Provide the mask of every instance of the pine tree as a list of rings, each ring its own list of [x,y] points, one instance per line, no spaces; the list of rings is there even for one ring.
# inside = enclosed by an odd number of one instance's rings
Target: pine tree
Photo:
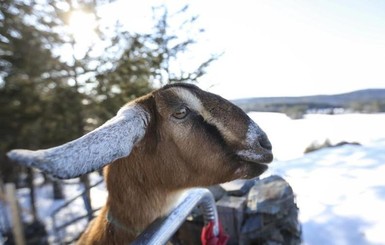
[[[69,44],[74,51],[77,42],[66,25],[70,11],[80,10],[95,14],[101,1],[92,0],[84,1],[51,0],[45,1],[3,0],[0,5],[0,162],[0,176],[5,182],[16,181],[21,171],[28,174],[27,182],[31,190],[31,200],[34,201],[33,173],[8,162],[4,154],[9,150],[15,148],[23,148],[34,149],[51,147],[69,141],[86,133],[113,116],[121,106],[133,99],[149,92],[154,88],[171,82],[194,82],[204,74],[209,64],[217,58],[212,55],[191,71],[175,68],[175,64],[181,56],[193,46],[195,35],[185,38],[170,29],[170,17],[166,7],[156,8],[154,30],[149,33],[133,33],[120,27],[116,28],[115,35],[107,36],[96,26],[96,32],[104,43],[109,43],[105,53],[99,57],[92,56],[92,50],[97,44],[93,42],[81,57],[73,52],[70,58],[64,59],[60,55],[63,47]],[[196,18],[192,17],[183,21],[177,29],[182,32],[193,26]],[[81,180],[87,188],[89,182],[86,176]],[[183,8],[177,15],[186,14],[187,8]],[[58,181],[54,186],[59,188]],[[199,28],[196,32],[202,32]],[[119,50],[113,52],[108,50]]]
[[[2,138],[0,145],[1,157],[1,165],[0,174],[5,181],[14,181],[14,173],[17,173],[17,168],[12,167],[5,159],[5,152],[12,148],[35,148],[41,144],[43,140],[43,130],[40,124],[40,116],[45,112],[42,106],[42,95],[49,84],[48,75],[62,65],[58,58],[54,56],[51,50],[55,42],[58,38],[57,34],[45,31],[49,25],[48,20],[44,20],[42,16],[34,14],[34,9],[23,1],[18,1],[4,0],[0,6],[0,44],[0,111],[1,123],[0,127]],[[36,219],[36,212],[34,201],[33,172],[28,170],[26,180],[31,190],[31,203],[34,219]]]

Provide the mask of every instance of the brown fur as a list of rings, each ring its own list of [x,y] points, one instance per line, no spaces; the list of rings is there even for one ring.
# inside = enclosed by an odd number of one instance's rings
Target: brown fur
[[[212,185],[229,181],[241,177],[258,175],[264,171],[266,167],[257,163],[252,164],[244,162],[235,156],[235,152],[246,147],[245,140],[250,120],[240,109],[216,95],[210,94],[190,85],[179,85],[177,86],[168,86],[133,102],[148,111],[151,116],[145,136],[134,148],[128,157],[119,159],[105,167],[104,172],[109,195],[106,204],[101,211],[82,236],[77,244],[126,244],[134,240],[139,230],[141,231],[157,218],[166,214],[169,210],[180,192],[187,188]],[[187,103],[178,97],[178,89],[187,89],[201,101],[205,110],[214,118],[210,119],[204,117],[198,112],[191,112],[186,120],[178,120],[172,117],[174,111]],[[115,221],[123,225],[126,229],[106,221],[108,211]]]

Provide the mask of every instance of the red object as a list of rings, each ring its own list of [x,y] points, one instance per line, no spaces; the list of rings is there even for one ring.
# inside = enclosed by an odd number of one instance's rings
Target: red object
[[[226,234],[224,232],[221,224],[219,222],[219,232],[218,236],[215,236],[213,233],[214,221],[212,221],[209,223],[202,229],[201,238],[202,245],[226,245],[228,240],[229,240],[229,236]]]

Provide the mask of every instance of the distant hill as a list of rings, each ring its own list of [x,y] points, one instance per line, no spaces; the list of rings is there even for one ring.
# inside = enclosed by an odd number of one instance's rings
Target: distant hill
[[[247,112],[250,111],[260,111],[283,112],[294,118],[300,118],[305,113],[310,111],[313,112],[334,112],[336,108],[352,111],[369,113],[378,112],[385,112],[385,89],[366,89],[347,93],[332,95],[322,95],[293,97],[272,97],[250,98],[234,100],[233,102]]]

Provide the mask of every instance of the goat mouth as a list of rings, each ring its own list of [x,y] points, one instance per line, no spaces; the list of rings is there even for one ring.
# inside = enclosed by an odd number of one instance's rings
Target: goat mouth
[[[268,169],[268,163],[269,163],[273,160],[273,156],[271,152],[258,153],[254,153],[243,151],[239,152],[235,155],[235,160],[238,164],[239,165],[235,168],[237,169],[235,172],[237,177],[240,178],[253,178],[259,176],[263,173]]]
[[[268,151],[261,153],[255,153],[250,151],[244,150],[245,151],[240,151],[237,153],[237,157],[242,161],[251,164],[258,164],[265,165],[273,161],[273,154],[269,151]]]
[[[259,176],[265,172],[268,168],[268,165],[264,163],[259,163],[242,160],[240,161],[241,165],[236,169],[238,170],[235,171],[237,178],[243,178],[247,179],[252,178]]]

